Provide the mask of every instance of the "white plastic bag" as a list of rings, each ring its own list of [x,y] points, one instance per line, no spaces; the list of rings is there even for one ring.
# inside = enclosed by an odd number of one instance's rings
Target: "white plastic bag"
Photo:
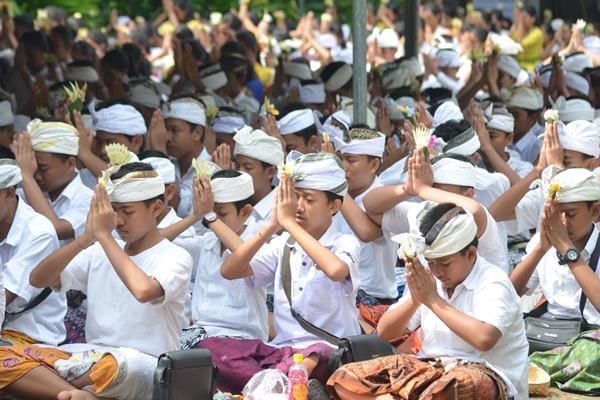
[[[288,400],[291,388],[290,382],[286,375],[280,371],[275,369],[268,369],[259,372],[253,376],[244,388],[242,392],[245,400]]]

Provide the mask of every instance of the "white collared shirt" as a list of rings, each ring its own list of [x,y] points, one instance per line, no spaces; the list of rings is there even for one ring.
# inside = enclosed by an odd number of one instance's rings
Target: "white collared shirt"
[[[315,325],[339,337],[346,337],[360,334],[356,304],[356,294],[360,284],[357,264],[360,254],[360,245],[354,236],[340,234],[332,225],[318,241],[335,254],[340,260],[347,264],[350,272],[350,278],[337,282],[333,281],[314,265],[315,264],[297,242],[290,251],[290,265],[292,281],[291,293],[294,309],[304,318]],[[250,263],[254,275],[244,280],[251,288],[260,288],[274,282],[274,323],[277,335],[272,342],[275,346],[291,346],[301,348],[317,343],[328,343],[304,330],[292,316],[289,303],[285,294],[281,277],[284,248],[290,235],[285,232],[261,248]]]
[[[180,190],[180,201],[177,210],[177,215],[183,218],[189,215],[193,212],[193,193],[192,189],[193,185],[193,180],[195,176],[195,169],[191,165],[187,172],[183,173],[180,168],[179,163],[175,160],[174,162],[176,174],[176,183]],[[207,151],[205,146],[197,158],[200,161],[211,161],[211,156]],[[206,231],[200,228],[200,232],[204,232]],[[198,229],[195,230],[199,233]]]
[[[270,220],[273,206],[274,199],[276,192],[275,188],[255,205],[253,207],[252,213],[248,219],[246,223],[246,228],[245,232],[249,233],[249,237],[259,232],[262,227]]]
[[[259,111],[260,107],[260,103],[251,95],[248,95],[246,92],[242,91],[236,98],[231,101],[231,105],[235,108],[241,109],[240,110],[244,116],[246,124],[252,124],[253,120]]]
[[[59,248],[59,244],[54,227],[48,219],[35,211],[23,200],[19,198],[16,212],[12,224],[4,241],[0,242],[0,260],[3,265],[2,273],[5,289],[18,296],[13,302],[6,307],[7,314],[5,318],[3,329],[14,330],[25,334],[38,342],[53,345],[57,345],[65,339],[66,333],[64,322],[67,306],[64,294],[52,293],[42,302],[30,310],[20,314],[12,316],[8,314],[18,312],[26,307],[42,290],[29,285],[29,276],[32,270],[44,259]]]
[[[366,243],[359,240],[360,246],[360,258],[358,263],[359,275],[361,284],[360,288],[370,295],[378,298],[387,299],[395,299],[397,296],[397,290],[395,272],[397,260],[397,254],[398,244],[392,240],[389,232],[385,231],[379,238],[371,242]],[[336,224],[336,228],[339,232],[350,235],[354,235],[354,233],[344,218],[340,211],[333,219]],[[363,210],[365,209],[363,202],[364,196],[373,189],[383,186],[376,177],[369,188],[354,199],[358,206]]]
[[[516,143],[508,148],[515,151],[520,155],[522,160],[532,163],[537,159],[540,153],[542,145],[541,141],[538,139],[538,135],[543,132],[544,128],[536,122],[524,136]]]
[[[94,192],[84,184],[78,174],[63,190],[53,202],[46,192],[43,193],[46,199],[56,214],[58,218],[69,222],[74,232],[74,238],[58,241],[61,247],[66,245],[84,232],[92,197]],[[27,202],[26,196],[23,191],[24,198]]]
[[[194,265],[197,265],[200,256],[201,248],[201,244],[198,237],[195,232],[194,228],[190,227],[178,236],[173,242],[173,243],[187,251],[192,258]],[[174,209],[170,207],[169,211],[157,225],[158,229],[164,229],[178,222],[182,219],[176,213]]]
[[[519,400],[528,398],[528,346],[520,304],[520,300],[512,284],[504,272],[495,266],[478,257],[470,273],[464,281],[456,287],[451,298],[440,282],[436,280],[439,295],[457,310],[483,322],[492,325],[501,332],[502,336],[491,350],[484,352],[479,351],[460,338],[445,325],[430,309],[423,305],[419,307],[408,323],[407,328],[412,331],[422,327],[422,349],[419,356],[428,357],[440,357],[447,356],[465,360],[485,361],[504,378],[509,389],[509,394]],[[390,307],[392,311],[411,297],[408,288],[402,299]]]
[[[117,274],[101,246],[97,243],[79,253],[68,265],[60,276],[62,293],[72,289],[81,291],[88,296],[88,307],[85,328],[87,343],[106,346],[131,348],[153,356],[158,356],[163,353],[180,349],[181,323],[192,270],[192,261],[188,252],[165,239],[154,246],[130,258],[139,268],[159,282],[165,294],[158,300],[140,304]],[[126,245],[123,241],[117,241],[121,249]]]
[[[196,265],[195,279],[192,292],[192,316],[193,324],[204,328],[209,337],[222,336],[240,337],[247,339],[259,339],[266,342],[268,338],[269,327],[267,314],[266,297],[264,288],[251,289],[242,279],[230,280],[223,278],[220,271],[224,259],[231,253],[226,249],[221,257],[221,251],[222,245],[218,237],[210,230],[199,238],[202,244],[200,263]],[[245,231],[241,236],[242,240],[246,240],[252,236]]]
[[[531,185],[529,190],[519,201],[515,207],[515,219],[512,225],[513,229],[508,232],[510,234],[516,234],[534,229],[537,229],[541,220],[545,197],[539,181],[536,181]]]
[[[553,316],[562,319],[574,319],[581,318],[580,303],[582,291],[580,286],[568,265],[559,265],[556,250],[553,246],[541,259],[527,284],[528,294],[532,293],[538,285],[542,288],[544,295],[548,302],[548,312]],[[581,254],[582,257],[588,264],[599,234],[598,228],[595,226]],[[589,324],[600,325],[600,311],[596,310],[588,299],[584,309],[584,317]],[[531,252],[539,241],[539,233],[536,233],[529,242],[527,248],[527,253]],[[596,275],[600,277],[600,268],[596,268]]]
[[[510,181],[504,174],[497,172],[490,172],[483,168],[475,167],[474,169],[476,181],[474,183],[475,193],[474,198],[481,203],[484,207],[488,208],[503,194],[510,188]]]

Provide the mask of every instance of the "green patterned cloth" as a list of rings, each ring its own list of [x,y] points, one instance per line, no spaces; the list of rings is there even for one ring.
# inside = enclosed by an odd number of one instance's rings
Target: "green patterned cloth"
[[[600,329],[593,330],[584,332],[570,341],[568,346],[561,347],[545,352],[536,352],[529,356],[529,360],[543,369],[550,375],[553,384],[557,385],[563,391],[580,393],[588,395],[600,395]]]

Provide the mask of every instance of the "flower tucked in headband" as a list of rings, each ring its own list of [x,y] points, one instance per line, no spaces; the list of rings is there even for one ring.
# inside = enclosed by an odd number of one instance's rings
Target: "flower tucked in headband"
[[[112,143],[104,147],[111,166],[120,166],[128,163],[131,159],[131,154],[127,148],[127,147],[121,144],[116,143]]]
[[[280,179],[284,177],[285,176],[292,178],[294,173],[293,166],[293,164],[288,162],[283,161],[279,164],[277,168],[278,170],[278,175]]]
[[[560,189],[560,185],[557,183],[551,183],[548,188],[547,198],[552,200],[553,199],[555,198],[557,193]]]
[[[265,112],[274,116],[278,116],[280,114],[276,107],[271,103],[268,97],[265,97],[264,104],[264,110]]]

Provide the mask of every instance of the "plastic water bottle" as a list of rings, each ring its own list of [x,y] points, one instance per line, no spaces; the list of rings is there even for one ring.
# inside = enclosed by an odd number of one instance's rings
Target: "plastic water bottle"
[[[291,385],[291,390],[289,400],[308,400],[308,373],[304,365],[303,366],[304,356],[301,354],[294,354],[293,357],[294,364],[290,368],[288,371],[288,377],[290,381]]]

